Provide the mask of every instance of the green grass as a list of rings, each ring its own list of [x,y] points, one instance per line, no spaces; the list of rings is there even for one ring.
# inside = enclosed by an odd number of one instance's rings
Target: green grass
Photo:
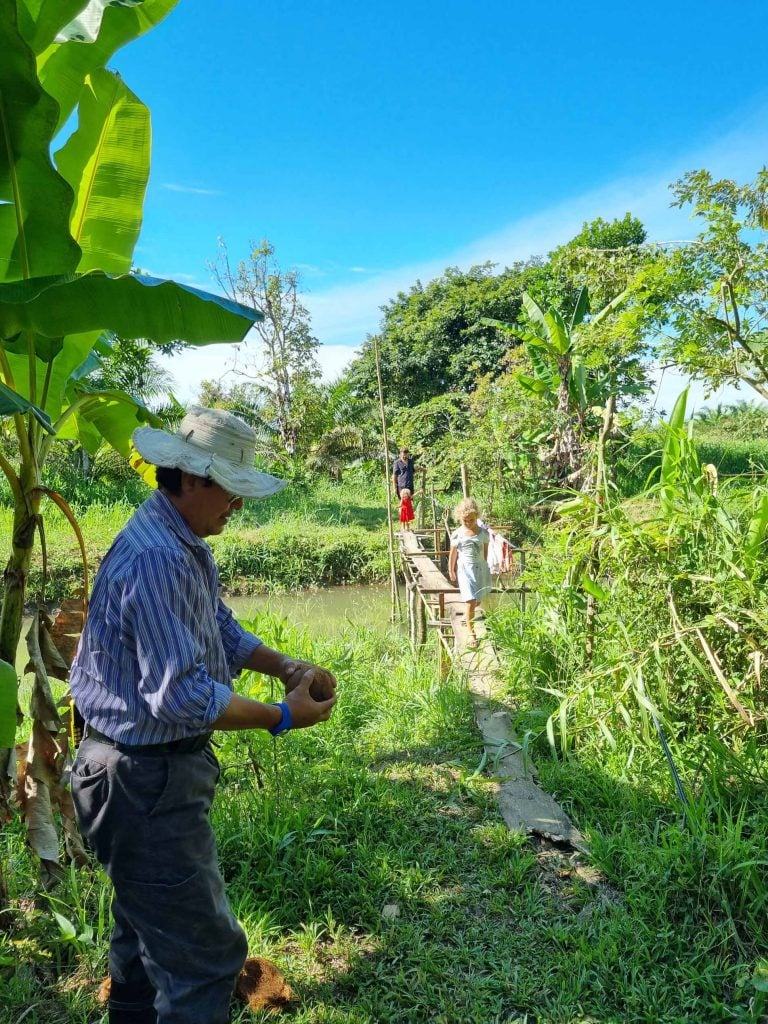
[[[362,630],[313,639],[266,613],[253,626],[268,642],[332,666],[340,679],[340,701],[331,723],[274,741],[266,735],[228,736],[218,752],[224,773],[213,816],[231,900],[249,935],[251,951],[276,960],[300,996],[295,1024],[493,1024],[628,1024],[713,1024],[764,1020],[753,975],[761,970],[761,934],[731,927],[722,900],[728,844],[754,840],[756,817],[740,836],[723,830],[719,848],[688,833],[649,755],[631,777],[619,756],[542,763],[542,776],[569,808],[585,834],[610,885],[591,885],[555,850],[548,867],[523,837],[508,833],[496,810],[492,781],[478,772],[482,755],[466,691],[458,677],[437,684],[431,656],[418,663],[403,655],[401,636]],[[30,911],[33,871],[16,822],[1,838],[17,918],[14,931],[0,939],[0,1002],[12,1024],[28,1010],[26,1024],[98,1021],[92,992],[106,965],[106,890],[101,874],[72,873],[56,894],[56,910],[75,925],[76,938],[65,941],[48,905]],[[256,696],[272,695],[261,676],[246,676],[240,689]],[[744,913],[732,898],[730,913]]]
[[[768,464],[768,440],[763,436],[745,437],[736,435],[732,430],[706,428],[703,424],[695,423],[694,442],[697,453],[702,463],[713,464],[721,477],[743,477],[747,483],[763,480]],[[626,444],[617,447],[618,462],[617,480],[622,494],[629,496],[643,490],[652,471],[658,477],[663,445],[663,436],[659,431],[643,430],[635,433]]]

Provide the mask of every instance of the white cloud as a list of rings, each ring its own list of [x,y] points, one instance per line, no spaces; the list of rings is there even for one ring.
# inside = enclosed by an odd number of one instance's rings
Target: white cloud
[[[318,353],[318,361],[321,367],[323,379],[328,382],[338,377],[358,353],[358,349],[349,345],[339,344],[321,344]]]
[[[169,280],[205,291],[211,291],[211,285],[210,281],[201,282],[197,277],[197,275],[182,271],[158,271],[146,266],[140,266],[137,271],[144,276],[165,280]]]
[[[221,196],[225,194],[221,190],[185,185],[178,183],[162,183],[160,187],[165,190],[180,193],[207,196]]]
[[[223,380],[230,385],[237,380],[233,370],[237,345],[212,345],[202,347],[186,349],[174,355],[158,357],[158,362],[173,375],[175,382],[174,393],[179,400],[187,404],[198,399],[202,380]],[[337,378],[358,352],[354,347],[340,344],[320,345],[318,356],[323,381],[330,381]]]

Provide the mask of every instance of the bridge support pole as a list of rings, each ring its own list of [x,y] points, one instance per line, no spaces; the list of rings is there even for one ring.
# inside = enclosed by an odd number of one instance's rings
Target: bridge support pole
[[[416,603],[419,602],[419,597],[415,582],[409,579],[406,584],[407,600],[407,613],[409,640],[413,648],[416,646]]]
[[[420,648],[426,643],[427,629],[426,606],[417,589],[415,594],[414,609],[414,615],[415,621],[414,634],[416,646]]]

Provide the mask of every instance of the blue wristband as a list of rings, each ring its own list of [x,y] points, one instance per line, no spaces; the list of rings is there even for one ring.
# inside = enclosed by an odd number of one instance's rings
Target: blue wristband
[[[272,736],[276,736],[291,729],[293,724],[290,708],[286,702],[280,702],[272,705],[281,709],[282,716],[279,722],[268,730]]]

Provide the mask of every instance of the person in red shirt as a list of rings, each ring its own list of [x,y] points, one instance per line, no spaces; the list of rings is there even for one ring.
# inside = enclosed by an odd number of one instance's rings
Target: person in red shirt
[[[411,491],[407,488],[401,488],[400,495],[401,500],[399,514],[399,520],[403,529],[407,530],[411,529],[410,524],[415,518],[411,495]]]

